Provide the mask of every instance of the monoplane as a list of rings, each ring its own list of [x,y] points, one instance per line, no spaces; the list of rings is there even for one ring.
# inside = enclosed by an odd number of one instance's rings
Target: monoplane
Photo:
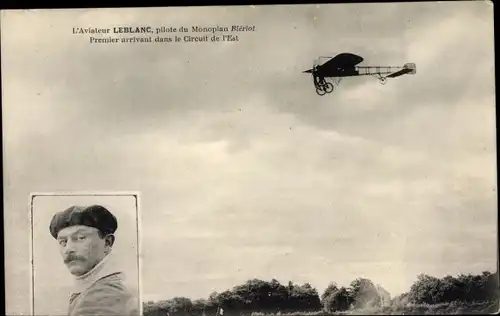
[[[324,95],[333,92],[334,86],[338,86],[341,80],[346,77],[369,75],[376,77],[381,84],[385,84],[388,78],[393,78],[408,74],[416,74],[416,67],[414,63],[405,63],[402,67],[386,66],[358,66],[365,58],[351,53],[341,53],[333,57],[329,57],[321,56],[315,61],[312,69],[304,71],[304,73],[311,73],[313,78],[315,88],[318,95]],[[330,59],[320,65],[321,59]]]

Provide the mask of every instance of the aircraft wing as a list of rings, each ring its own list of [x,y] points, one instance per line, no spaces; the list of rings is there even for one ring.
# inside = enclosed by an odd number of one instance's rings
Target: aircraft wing
[[[354,68],[354,66],[362,62],[364,59],[360,56],[350,53],[341,53],[330,59],[326,62],[318,66],[318,70],[324,74],[335,73],[337,72],[337,69],[347,69]],[[302,72],[306,73],[312,73],[314,69],[310,69]]]
[[[362,57],[351,53],[341,53],[332,58],[320,66],[318,67],[325,69],[332,69],[343,68],[341,69],[351,68],[360,63],[364,60]]]

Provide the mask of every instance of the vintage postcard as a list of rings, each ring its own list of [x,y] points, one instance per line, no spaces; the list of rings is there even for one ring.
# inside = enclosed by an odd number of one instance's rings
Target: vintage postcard
[[[486,1],[373,3],[85,9],[6,10],[1,12],[2,100],[6,315],[105,316],[240,316],[372,314],[456,314],[497,312],[499,295],[494,36],[493,3]]]

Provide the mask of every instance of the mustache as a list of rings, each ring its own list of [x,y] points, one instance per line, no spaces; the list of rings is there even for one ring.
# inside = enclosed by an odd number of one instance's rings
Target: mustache
[[[82,257],[77,255],[69,254],[71,255],[69,255],[64,259],[64,263],[66,263],[66,264],[72,261],[81,260],[82,262],[85,258]]]

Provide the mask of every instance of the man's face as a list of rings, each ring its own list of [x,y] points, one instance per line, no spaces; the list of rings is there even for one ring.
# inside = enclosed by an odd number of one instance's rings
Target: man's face
[[[113,236],[109,236],[102,238],[99,233],[98,229],[86,226],[70,226],[59,231],[57,238],[59,245],[59,249],[65,263],[71,274],[78,276],[85,274],[99,263],[111,249],[113,241]]]

